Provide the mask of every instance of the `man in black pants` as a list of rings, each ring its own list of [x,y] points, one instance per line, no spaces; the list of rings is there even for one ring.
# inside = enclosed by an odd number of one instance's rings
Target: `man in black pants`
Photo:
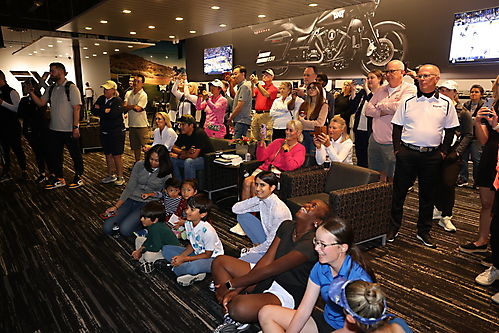
[[[50,63],[50,79],[54,82],[53,86],[46,89],[42,97],[36,96],[33,91],[29,92],[31,97],[35,104],[41,107],[49,103],[51,108],[50,113],[51,115],[49,137],[49,150],[51,170],[53,170],[55,177],[51,182],[46,185],[45,189],[49,190],[65,186],[66,184],[63,174],[63,151],[65,144],[73,160],[75,175],[73,181],[70,183],[69,188],[76,188],[82,186],[84,183],[82,176],[84,171],[83,162],[78,140],[80,136],[79,127],[79,122],[81,103],[81,95],[79,90],[74,84],[67,81],[65,66],[61,63]]]
[[[418,93],[407,98],[401,103],[392,120],[394,152],[396,156],[396,166],[394,180],[394,189],[392,201],[392,218],[387,237],[388,242],[393,242],[402,224],[403,206],[407,192],[417,176],[419,184],[419,211],[417,239],[430,248],[437,248],[429,234],[432,227],[432,216],[436,177],[442,160],[448,153],[454,134],[455,128],[459,126],[458,118],[452,100],[436,91],[436,86],[440,78],[440,72],[437,66],[431,65],[424,65],[418,70],[419,88]]]
[[[21,139],[21,128],[17,112],[20,99],[19,94],[7,84],[5,74],[0,69],[0,143],[2,147],[2,160],[3,172],[0,176],[0,182],[5,181],[10,179],[10,149],[12,149],[16,155],[19,164],[22,171],[22,176],[25,181],[29,180],[26,168],[26,158],[22,148]]]

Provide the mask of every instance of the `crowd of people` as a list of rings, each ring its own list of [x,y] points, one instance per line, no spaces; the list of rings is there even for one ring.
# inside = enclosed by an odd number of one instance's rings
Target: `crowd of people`
[[[499,278],[499,218],[495,213],[499,204],[498,149],[499,75],[492,86],[493,102],[485,105],[483,86],[473,85],[470,90],[470,101],[463,105],[459,102],[457,82],[449,80],[440,84],[440,70],[436,65],[426,64],[413,71],[406,69],[401,61],[395,60],[387,64],[384,71],[372,70],[362,82],[346,81],[336,95],[326,90],[327,76],[309,65],[303,72],[303,85],[297,88],[286,81],[275,87],[273,69],[264,69],[261,82],[256,72],[248,76],[245,66],[235,66],[231,76],[209,82],[208,91],[200,89],[182,72],[172,77],[170,110],[157,112],[153,119],[155,126],[152,143],[146,109],[149,98],[143,88],[146,78],[139,74],[133,78],[132,87],[121,100],[116,82],[110,80],[101,84],[102,94],[94,101],[94,91],[87,85],[85,99],[90,112],[100,118],[100,138],[106,163],[106,176],[99,182],[125,187],[119,199],[103,213],[103,233],[114,236],[135,237],[135,249],[131,254],[145,274],[157,268],[171,267],[180,285],[188,286],[213,274],[211,288],[224,310],[224,321],[214,332],[243,332],[252,323],[259,322],[263,332],[412,332],[405,322],[386,313],[386,302],[375,275],[355,244],[352,227],[347,221],[335,217],[327,203],[317,199],[303,205],[294,216],[277,194],[281,173],[298,169],[304,165],[307,154],[313,154],[317,165],[333,162],[353,164],[354,144],[357,165],[379,171],[381,180],[393,183],[391,218],[386,241],[395,242],[401,228],[405,197],[418,178],[419,212],[416,237],[427,248],[437,248],[430,234],[434,218],[447,233],[457,231],[452,219],[456,184],[462,186],[468,183],[468,158],[472,159],[474,186],[478,187],[482,205],[477,241],[460,246],[461,252],[486,253],[489,233],[492,253],[487,259],[490,267],[475,278],[480,285],[490,285]],[[21,137],[25,136],[35,155],[38,172],[36,180],[48,190],[66,186],[63,171],[63,149],[65,144],[74,163],[74,177],[68,188],[84,186],[84,165],[78,142],[81,98],[78,88],[67,79],[63,63],[51,63],[50,68],[51,85],[42,93],[38,81],[29,78],[24,84],[23,98],[7,84],[4,73],[0,71],[0,112],[5,120],[0,124],[3,170],[0,181],[10,180],[10,148],[15,153],[24,181],[29,180]],[[253,136],[257,141],[256,158],[263,163],[243,180],[241,198],[231,209],[237,216],[239,234],[247,235],[253,246],[241,249],[239,258],[227,256],[210,218],[211,200],[197,189],[196,171],[205,168],[204,156],[214,151],[212,138]],[[129,179],[125,182],[122,156],[126,142],[125,113],[128,117],[130,146],[135,160]],[[326,301],[323,314],[313,310],[319,295]],[[48,103],[50,107],[50,123],[44,118]],[[200,122],[195,119],[199,109],[204,115]],[[403,79],[406,74],[412,76],[413,84]],[[499,304],[499,293],[491,298]]]

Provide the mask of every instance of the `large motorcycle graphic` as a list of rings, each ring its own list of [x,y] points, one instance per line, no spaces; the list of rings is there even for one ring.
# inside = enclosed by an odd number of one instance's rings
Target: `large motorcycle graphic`
[[[407,39],[403,32],[405,24],[394,21],[383,21],[373,25],[371,21],[379,4],[380,0],[374,0],[368,3],[322,12],[308,27],[302,28],[298,27],[290,20],[279,25],[279,29],[284,29],[269,36],[263,41],[256,63],[260,66],[273,68],[276,76],[283,76],[289,70],[290,66],[303,67],[310,65],[323,66],[337,70],[345,69],[353,61],[358,59],[363,72],[367,73],[374,69],[383,69],[388,62],[394,59],[403,60],[407,50]],[[266,32],[272,29],[260,29],[253,32],[257,34]]]

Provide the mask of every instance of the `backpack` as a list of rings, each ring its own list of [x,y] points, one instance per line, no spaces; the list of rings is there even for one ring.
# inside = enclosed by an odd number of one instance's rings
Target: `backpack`
[[[74,83],[70,81],[67,81],[65,85],[65,90],[68,101],[70,101],[70,87],[73,83],[74,86]],[[52,92],[56,84],[57,83],[55,83],[50,86],[49,91],[48,101],[50,104],[52,93]]]

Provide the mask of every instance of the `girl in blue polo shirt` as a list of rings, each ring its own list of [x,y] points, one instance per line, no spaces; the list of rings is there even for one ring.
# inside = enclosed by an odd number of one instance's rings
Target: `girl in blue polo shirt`
[[[328,295],[329,286],[337,278],[364,280],[370,282],[375,282],[375,276],[373,272],[367,265],[359,249],[354,243],[354,237],[351,225],[343,219],[333,218],[321,225],[317,230],[314,241],[315,249],[318,254],[319,260],[311,270],[305,294],[297,310],[288,309],[277,306],[264,306],[259,313],[259,321],[263,332],[305,332],[315,333],[330,332],[343,327],[345,322],[345,316],[342,308],[331,300]],[[326,303],[323,314],[319,312],[312,312],[320,293]]]

